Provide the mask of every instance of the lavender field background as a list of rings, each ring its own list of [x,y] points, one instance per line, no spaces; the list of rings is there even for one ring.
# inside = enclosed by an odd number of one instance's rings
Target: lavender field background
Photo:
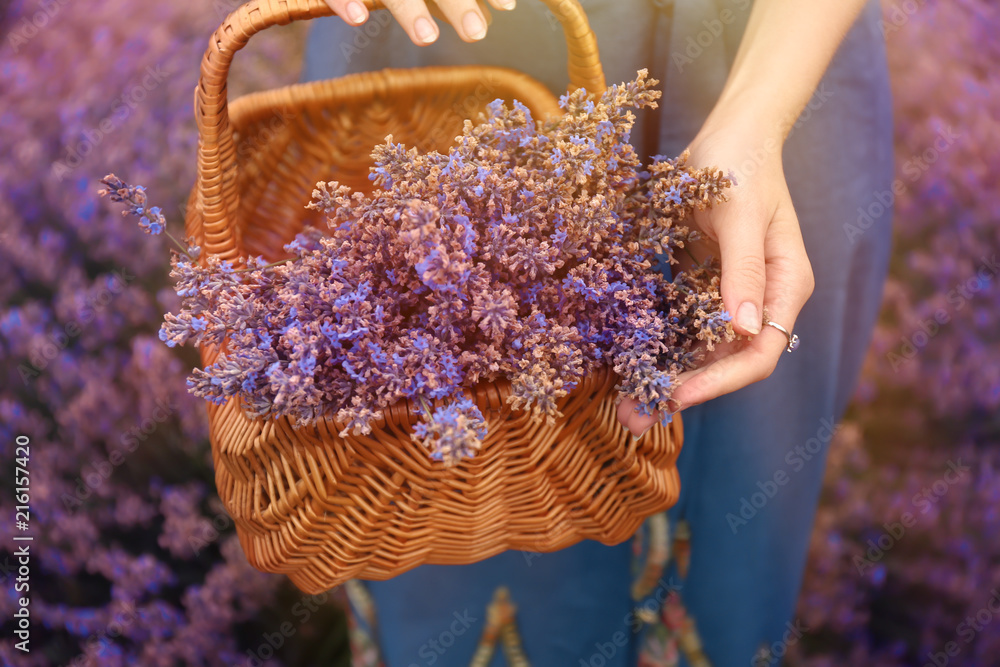
[[[185,377],[196,359],[189,351],[170,350],[156,338],[162,313],[177,306],[167,281],[168,256],[161,239],[149,237],[96,194],[107,171],[146,186],[171,221],[179,223],[193,179],[196,136],[190,105],[206,38],[238,0],[161,3],[16,0],[0,11],[0,525],[0,663],[16,665],[243,665],[264,646],[280,643],[267,665],[349,665],[341,596],[305,597],[281,577],[259,573],[247,564],[215,493],[204,406],[185,392]],[[872,193],[896,199],[896,243],[882,316],[855,400],[833,445],[798,616],[808,632],[787,649],[789,665],[922,665],[942,654],[950,665],[1000,665],[1000,617],[988,609],[1000,585],[1000,295],[996,254],[1000,248],[1000,5],[984,0],[908,0],[884,5],[895,97],[897,174],[902,194]],[[30,437],[32,654],[14,650],[15,568],[13,468],[17,435]],[[302,27],[292,26],[264,33],[237,59],[230,95],[294,82],[301,64]]]

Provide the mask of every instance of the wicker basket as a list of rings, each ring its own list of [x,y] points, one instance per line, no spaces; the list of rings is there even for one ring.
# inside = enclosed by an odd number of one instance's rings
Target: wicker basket
[[[254,421],[245,416],[236,400],[208,407],[217,487],[250,563],[260,570],[287,574],[301,590],[316,594],[352,578],[385,580],[424,563],[465,565],[510,549],[549,553],[588,538],[615,545],[630,537],[646,517],[675,503],[680,488],[675,463],[683,438],[679,418],[667,429],[656,426],[636,444],[616,420],[615,375],[604,370],[589,377],[558,406],[565,417],[551,427],[508,409],[509,383],[479,384],[473,397],[489,423],[489,435],[477,457],[447,468],[409,438],[409,429],[419,418],[415,407],[404,401],[387,410],[370,436],[338,437],[343,426],[332,421],[295,429],[287,418]],[[237,261],[259,254],[273,260],[312,216],[304,207],[317,180],[335,180],[368,192],[369,151],[388,134],[421,150],[446,150],[460,132],[464,118],[474,118],[494,98],[519,99],[538,117],[559,112],[556,98],[540,83],[522,73],[495,67],[447,67],[380,71],[253,94],[228,104],[226,82],[233,56],[256,33],[270,26],[332,14],[323,0],[253,0],[231,14],[214,35],[203,60],[195,104],[199,133],[198,178],[188,209],[186,232],[207,252]],[[595,39],[577,0],[545,0],[562,22],[568,43],[571,85],[599,92],[605,87]],[[205,346],[201,351],[203,365],[212,363],[220,351]]]

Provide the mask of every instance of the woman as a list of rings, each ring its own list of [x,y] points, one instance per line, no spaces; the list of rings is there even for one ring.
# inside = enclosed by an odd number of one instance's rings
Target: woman
[[[793,618],[828,445],[853,388],[877,314],[889,253],[891,212],[869,213],[874,194],[890,188],[892,175],[891,108],[879,6],[876,0],[580,0],[595,31],[608,82],[628,81],[645,66],[664,92],[659,109],[641,115],[632,139],[640,155],[675,155],[689,147],[694,166],[718,166],[737,175],[729,202],[705,212],[696,222],[722,264],[722,296],[738,332],[753,338],[716,351],[708,365],[685,376],[674,397],[684,410],[685,444],[679,463],[683,492],[669,519],[691,526],[690,570],[674,584],[699,632],[712,665],[768,664],[809,631]],[[629,594],[631,547],[585,543],[552,555],[507,553],[474,565],[458,567],[425,566],[389,581],[368,583],[381,627],[381,647],[388,667],[469,664],[484,624],[485,609],[500,584],[508,587],[528,660],[535,666],[635,665],[638,624]],[[472,0],[438,0],[439,12],[455,29],[441,31],[422,0],[387,2],[397,22],[366,31],[372,43],[358,50],[354,31],[370,17],[362,4],[349,0],[326,0],[342,19],[319,21],[309,43],[305,79],[319,79],[382,68],[453,64],[500,64],[529,73],[559,94],[566,90],[565,42],[551,14],[536,0],[489,0],[496,17]],[[632,402],[622,401],[618,419],[638,436],[657,418],[635,414]],[[794,328],[802,347],[787,355]]]

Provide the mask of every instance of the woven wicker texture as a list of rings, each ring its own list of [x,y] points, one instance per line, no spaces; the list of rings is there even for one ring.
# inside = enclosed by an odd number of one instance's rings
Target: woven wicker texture
[[[565,417],[550,426],[508,408],[509,382],[477,385],[472,395],[489,423],[489,435],[477,456],[447,469],[409,438],[410,426],[419,419],[415,406],[405,401],[390,408],[369,436],[338,437],[343,425],[332,421],[295,429],[287,418],[255,421],[246,417],[235,400],[208,408],[217,486],[250,563],[261,570],[286,574],[306,593],[322,592],[351,578],[387,579],[425,563],[465,565],[510,549],[549,553],[588,538],[615,545],[629,538],[647,516],[673,505],[680,488],[675,464],[683,436],[679,417],[668,430],[655,425],[637,444],[617,422],[613,388],[618,378],[605,369],[587,378],[559,407]],[[371,148],[389,135],[421,150],[448,150],[466,118],[475,118],[492,99],[521,100],[537,118],[559,112],[556,98],[542,84],[522,73],[498,67],[446,67],[380,71],[253,94],[228,104],[225,84],[234,54],[256,33],[267,27],[332,14],[323,0],[253,0],[234,12],[214,34],[203,61],[194,104],[199,131],[198,178],[188,208],[186,231],[205,251],[239,262],[247,256],[281,259],[283,246],[305,225],[319,222],[304,207],[317,181],[335,180],[367,193]],[[594,37],[577,0],[544,0],[563,24],[568,45],[571,86],[600,92],[605,86]],[[219,350],[206,346],[200,351],[204,365],[214,362]],[[365,0],[371,10],[381,5]]]

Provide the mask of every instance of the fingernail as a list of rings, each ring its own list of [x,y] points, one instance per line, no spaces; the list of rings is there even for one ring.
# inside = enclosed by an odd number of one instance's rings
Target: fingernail
[[[362,4],[358,2],[349,2],[346,8],[346,12],[350,20],[354,23],[360,23],[364,21],[367,16],[366,10]]]
[[[635,443],[642,439],[647,432],[652,428],[652,425],[648,427],[641,433],[637,436],[633,436],[632,439],[633,443]]]
[[[516,4],[516,0],[501,0],[499,3],[502,9],[507,10],[511,10],[515,8]]]
[[[437,29],[433,21],[425,17],[421,17],[416,20],[414,26],[415,34],[422,43],[428,44],[436,40],[438,33]]]
[[[761,316],[755,304],[751,302],[744,302],[739,307],[736,314],[736,321],[742,328],[752,334],[758,334],[761,330]]]
[[[468,37],[474,40],[480,40],[486,35],[486,27],[478,12],[470,11],[465,14],[463,21],[463,27]]]

